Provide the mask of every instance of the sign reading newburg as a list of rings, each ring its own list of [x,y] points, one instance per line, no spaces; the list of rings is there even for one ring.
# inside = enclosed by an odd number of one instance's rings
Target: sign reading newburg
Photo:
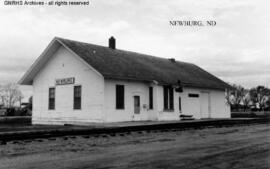
[[[185,26],[189,27],[196,26],[200,27],[203,26],[216,26],[217,22],[215,21],[202,21],[198,20],[194,21],[180,20],[171,20],[170,22],[169,20],[170,26]]]
[[[73,77],[69,77],[71,78],[56,79],[55,82],[56,85],[61,85],[74,84],[75,82],[75,78]]]

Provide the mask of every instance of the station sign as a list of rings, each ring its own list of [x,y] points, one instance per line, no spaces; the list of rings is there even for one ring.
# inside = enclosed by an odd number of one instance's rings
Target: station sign
[[[56,85],[63,85],[74,84],[75,82],[75,78],[73,77],[68,78],[56,79],[55,82]]]

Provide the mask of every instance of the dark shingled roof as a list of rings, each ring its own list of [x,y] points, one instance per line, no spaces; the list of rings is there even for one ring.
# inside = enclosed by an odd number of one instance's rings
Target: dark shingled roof
[[[173,62],[167,59],[133,52],[116,49],[110,49],[112,48],[97,45],[59,38],[56,38],[59,40],[70,49],[74,52],[80,57],[104,76],[104,78],[114,79],[131,80],[146,81],[150,82],[152,81],[156,81],[161,84],[168,85],[172,85],[176,84],[179,79],[183,85],[183,86],[198,87],[202,88],[217,89],[223,90],[230,87],[229,85],[216,77],[197,66],[193,64],[177,61]]]

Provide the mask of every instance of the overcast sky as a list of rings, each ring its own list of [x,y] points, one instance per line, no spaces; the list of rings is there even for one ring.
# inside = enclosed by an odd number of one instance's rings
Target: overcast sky
[[[201,0],[171,0],[167,1],[161,0],[90,0],[90,5],[84,7],[64,6],[60,7],[56,6],[52,7],[22,6],[5,6],[1,0],[0,11],[0,83],[17,82],[34,61],[41,53],[52,39],[57,36],[107,46],[108,38],[113,35],[117,40],[116,47],[121,49],[144,53],[167,58],[173,57],[181,61],[191,62],[196,64],[227,82],[239,84],[249,88],[258,85],[264,85],[270,87],[270,17],[269,6],[270,4],[268,0]],[[215,20],[218,24],[214,27],[186,27],[180,26],[174,27],[169,24],[169,20]]]

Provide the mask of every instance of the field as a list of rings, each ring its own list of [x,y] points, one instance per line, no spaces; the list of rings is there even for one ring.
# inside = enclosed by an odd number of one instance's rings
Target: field
[[[173,168],[204,169],[208,168],[225,169],[266,169],[270,168],[270,131],[269,124],[258,124],[256,125],[227,127],[219,128],[210,128],[199,130],[192,129],[183,131],[175,131],[165,132],[157,131],[148,133],[146,132],[134,132],[122,134],[95,136],[74,136],[45,139],[37,139],[31,142],[27,141],[16,141],[10,142],[6,145],[0,145],[0,169],[20,168],[24,169],[35,168],[49,169],[54,168],[70,168],[74,169],[89,168]]]

